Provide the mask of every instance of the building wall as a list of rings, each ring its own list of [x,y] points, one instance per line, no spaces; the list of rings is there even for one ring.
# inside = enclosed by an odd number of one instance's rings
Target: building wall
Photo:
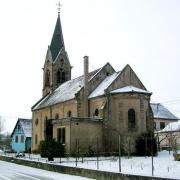
[[[47,59],[46,58],[43,70],[43,87],[42,92],[43,96],[47,95],[48,93],[52,92],[52,78],[53,68],[52,70],[53,65],[52,65],[51,61],[50,61]],[[46,84],[46,73],[49,72],[49,85]]]
[[[24,133],[22,129],[23,128],[19,129],[18,129],[16,125],[16,128],[13,134],[11,143],[12,147],[12,150],[15,152],[24,152],[25,150],[25,139]],[[21,140],[21,136],[23,136],[24,137],[24,141],[22,143]],[[16,136],[18,136],[18,142],[16,142]]]
[[[71,79],[71,67],[66,51],[63,49],[56,59],[55,63],[53,65],[53,78],[52,82],[53,90],[55,90],[60,84],[57,83],[57,74],[58,70],[60,70],[61,69],[64,73],[65,71],[65,81],[67,81]],[[62,61],[63,59],[63,63]]]
[[[137,94],[135,93],[131,94],[125,93],[127,94],[116,94],[111,96],[109,100],[110,101],[109,106],[109,118],[105,123],[104,133],[105,137],[104,136],[106,143],[111,149],[109,150],[117,150],[118,148],[118,134],[120,134],[124,143],[124,147],[127,149],[126,145],[128,144],[127,141],[130,142],[131,147],[130,147],[132,152],[136,151],[135,150],[135,139],[142,133],[144,133],[148,131],[151,126],[149,125],[153,122],[150,121],[149,112],[149,96],[141,94]],[[134,109],[135,111],[135,128],[129,128],[128,125],[128,110],[130,109]],[[113,140],[112,142],[110,141]]]
[[[71,111],[71,116],[77,117],[77,101],[75,100],[71,100],[66,102],[65,102],[55,105],[51,107],[42,109],[40,110],[33,111],[33,119],[32,123],[33,127],[32,140],[32,150],[37,150],[39,144],[41,140],[44,140],[45,136],[45,124],[46,120],[51,119],[55,119],[57,114],[59,115],[59,119],[61,119],[66,118],[69,111]],[[37,143],[35,143],[35,137],[37,134]],[[38,124],[36,123],[37,121],[38,118]]]
[[[88,121],[84,120],[86,121],[72,121],[71,124],[71,153],[76,152],[76,142],[80,148],[79,151],[86,152],[92,151],[96,152],[98,148],[98,150],[102,150],[102,122],[98,122]]]
[[[106,99],[103,95],[103,97],[95,98],[90,99],[89,101],[89,105],[90,117],[94,117],[95,116],[94,113],[95,115],[95,110],[98,109],[99,113],[98,117],[100,118],[104,118],[104,113],[103,115],[104,111],[103,113],[103,107],[104,107],[106,103]]]
[[[102,149],[102,121],[94,121],[93,119],[87,118],[79,118],[81,119],[75,118],[69,118],[64,120],[60,120],[56,123],[54,123],[53,128],[53,138],[57,140],[57,134],[58,128],[65,128],[65,148],[67,153],[76,153],[76,151],[77,149],[82,152],[88,152],[90,149],[94,151],[97,151],[97,147],[98,149]],[[97,144],[98,142],[98,146]]]
[[[161,122],[164,123],[165,127],[166,126],[170,123],[175,122],[177,122],[177,120],[173,120],[169,119],[170,120],[166,119],[160,119],[154,118],[154,129],[157,131],[161,130],[163,128],[160,128],[160,124]]]
[[[57,132],[59,128],[65,127],[65,144],[64,144],[66,152],[70,152],[70,141],[71,143],[70,136],[70,130],[71,126],[70,125],[70,121],[65,122],[61,121],[63,122],[59,122],[58,124],[54,124],[53,127],[53,137],[56,141],[58,140],[57,137]]]
[[[93,92],[97,87],[107,76],[108,75],[110,75],[114,73],[115,71],[112,66],[108,63],[103,67],[102,68],[91,80],[90,80],[88,84],[89,84],[89,94]],[[78,117],[83,117],[84,115],[84,89],[83,87],[80,91],[80,92],[77,93],[76,98],[77,96],[78,106]],[[90,116],[91,110],[89,109],[88,115]]]
[[[112,66],[108,63],[98,72],[98,74],[96,76],[89,81],[89,93],[92,93],[103,80],[109,75],[113,74],[115,71]]]
[[[147,90],[146,89],[135,73],[129,65],[127,65],[121,72],[119,75],[112,84],[108,87],[107,92],[109,92],[116,89],[131,85],[141,89]]]

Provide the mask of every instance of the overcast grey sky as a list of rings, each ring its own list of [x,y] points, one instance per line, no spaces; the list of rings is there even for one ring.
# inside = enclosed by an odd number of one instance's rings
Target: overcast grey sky
[[[152,102],[161,102],[174,101],[164,104],[176,115],[180,117],[180,84],[179,80],[180,74],[180,0],[61,0],[61,19],[66,49],[73,67],[72,76],[76,77],[83,74],[83,56],[87,54],[90,58],[90,71],[103,66],[106,62],[110,62],[117,71],[121,70],[126,64],[130,65],[139,77],[147,89],[153,93],[152,98]],[[0,91],[0,115],[6,119],[6,127],[10,132],[18,117],[31,117],[31,106],[42,96],[42,69],[45,58],[47,48],[50,43],[54,29],[57,17],[57,0],[8,0],[0,2],[0,62],[1,64],[0,77],[1,86]]]

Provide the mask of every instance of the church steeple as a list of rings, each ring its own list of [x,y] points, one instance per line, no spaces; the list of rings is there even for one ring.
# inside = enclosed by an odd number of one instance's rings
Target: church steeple
[[[46,57],[43,70],[43,96],[44,96],[49,93],[52,93],[58,86],[67,81],[71,79],[71,68],[72,68],[69,61],[68,55],[65,49],[64,40],[63,36],[61,23],[60,16],[60,12],[58,12],[58,15],[55,27],[50,46],[48,48]]]
[[[60,13],[58,13],[58,16],[56,24],[53,35],[51,42],[50,48],[53,60],[54,62],[59,52],[62,48],[65,48],[63,35],[62,30],[60,17]]]

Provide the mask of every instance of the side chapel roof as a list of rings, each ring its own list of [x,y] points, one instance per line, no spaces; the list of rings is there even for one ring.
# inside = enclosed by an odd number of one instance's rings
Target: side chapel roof
[[[111,91],[111,94],[116,94],[119,93],[117,94],[122,93],[134,93],[147,94],[151,94],[149,95],[153,94],[149,91],[138,88],[130,85],[130,86],[123,87],[115,90]]]

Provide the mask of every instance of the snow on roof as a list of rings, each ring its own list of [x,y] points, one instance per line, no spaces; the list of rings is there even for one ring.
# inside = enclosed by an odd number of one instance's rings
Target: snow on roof
[[[176,121],[178,122],[173,122],[168,124],[165,128],[159,131],[159,132],[163,132],[174,131],[180,131],[180,121]]]
[[[149,94],[153,94],[150,92],[145,90],[132,86],[127,86],[122,88],[121,88],[111,91],[111,94],[122,93],[132,93],[132,92],[136,93]]]
[[[76,78],[63,83],[63,84],[58,87],[52,94],[50,94],[42,99],[39,103],[32,108],[34,110],[35,110],[47,107],[61,102],[66,102],[64,101],[70,100],[75,98],[76,92],[77,94],[84,85],[84,76],[81,76]],[[92,79],[90,78],[100,70],[98,69],[94,71],[89,73],[89,79]]]
[[[32,120],[30,119],[17,119],[19,120],[19,124],[20,123],[26,137],[32,137]]]
[[[11,135],[11,137],[12,137],[18,124],[21,126],[26,137],[32,137],[32,120],[30,119],[26,119],[18,118],[18,120],[15,126]]]
[[[120,72],[118,73],[117,72],[113,73],[113,74],[106,77],[99,85],[89,96],[88,98],[92,98],[97,97],[103,95],[104,95],[105,91],[108,87],[116,78],[119,74]]]
[[[159,103],[151,103],[151,107],[154,115],[154,118],[163,119],[174,120],[178,120],[178,118],[173,114],[165,107],[161,104]]]

